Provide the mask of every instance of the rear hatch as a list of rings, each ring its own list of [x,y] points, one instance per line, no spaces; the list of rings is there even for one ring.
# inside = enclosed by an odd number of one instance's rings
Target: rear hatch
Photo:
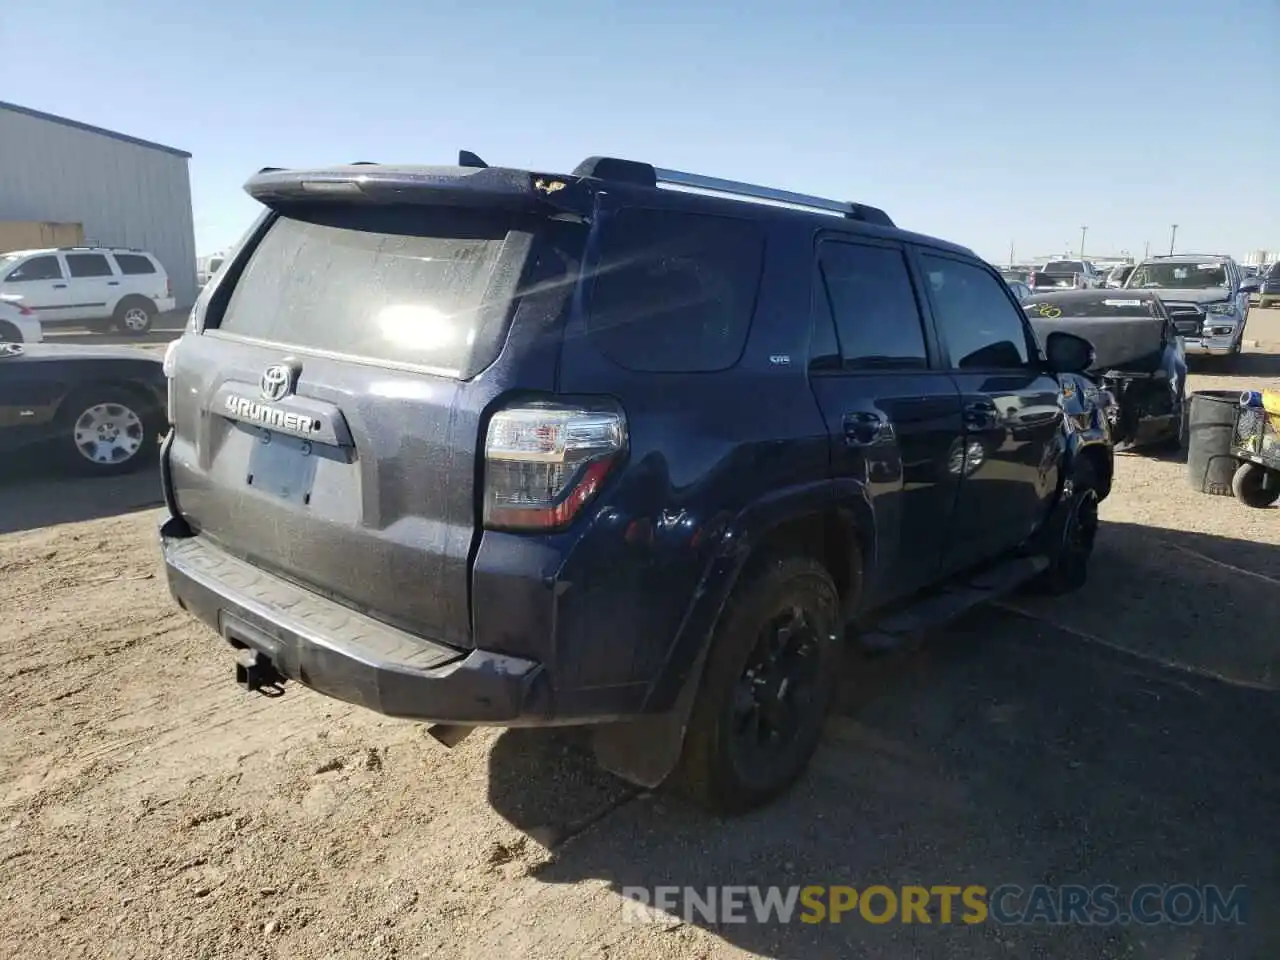
[[[506,350],[513,317],[534,343],[557,337],[558,307],[546,299],[567,296],[546,278],[539,253],[573,241],[571,224],[556,223],[514,193],[487,198],[483,189],[455,195],[450,184],[504,171],[444,168],[451,173],[377,189],[334,190],[321,202],[301,198],[299,185],[276,180],[255,194],[275,208],[217,276],[196,307],[199,332],[186,336],[173,356],[174,441],[170,464],[177,507],[194,529],[230,553],[392,625],[457,646],[471,646],[468,568],[478,530],[477,481],[481,419],[491,400],[509,389],[554,389],[553,350]],[[360,168],[365,182],[380,172]],[[305,182],[343,182],[334,176]]]

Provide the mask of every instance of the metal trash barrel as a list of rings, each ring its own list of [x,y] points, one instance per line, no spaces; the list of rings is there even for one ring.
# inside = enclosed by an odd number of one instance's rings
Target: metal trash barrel
[[[1211,495],[1232,496],[1232,479],[1239,462],[1230,454],[1235,432],[1241,394],[1238,389],[1198,391],[1191,395],[1188,413],[1187,464],[1189,485],[1197,491]]]

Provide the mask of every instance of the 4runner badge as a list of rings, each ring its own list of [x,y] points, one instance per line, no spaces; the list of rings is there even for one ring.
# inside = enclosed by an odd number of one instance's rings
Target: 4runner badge
[[[263,398],[273,402],[281,400],[290,393],[293,386],[294,371],[287,364],[274,364],[266,369],[260,380],[260,387]]]

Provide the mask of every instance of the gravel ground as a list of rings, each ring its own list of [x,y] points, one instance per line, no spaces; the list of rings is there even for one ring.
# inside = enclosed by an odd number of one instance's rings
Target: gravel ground
[[[448,752],[413,726],[327,700],[291,685],[279,700],[240,694],[225,646],[172,605],[157,571],[155,485],[151,476],[88,484],[44,478],[10,481],[0,503],[0,956],[128,958],[676,957],[1280,957],[1280,918],[1270,906],[1280,894],[1280,746],[1280,649],[1280,510],[1257,511],[1190,491],[1180,462],[1124,455],[1104,519],[1091,582],[1079,595],[1054,601],[1019,599],[970,614],[916,652],[849,664],[842,703],[810,774],[782,801],[732,824],[713,821],[661,792],[643,796],[596,770],[572,732],[482,731]],[[622,923],[621,890],[631,884],[1114,883],[1126,889],[1145,881],[1247,884],[1257,905],[1248,927],[872,926],[856,919],[837,925]],[[1280,384],[1280,357],[1254,354],[1241,377],[1194,377],[1194,389]]]

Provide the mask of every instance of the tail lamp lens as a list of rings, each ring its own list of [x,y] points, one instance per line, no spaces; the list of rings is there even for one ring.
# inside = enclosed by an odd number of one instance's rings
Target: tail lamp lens
[[[519,530],[556,530],[568,525],[587,503],[592,500],[625,451],[627,434],[625,418],[620,413],[567,407],[530,405],[501,410],[492,417],[487,432],[485,451],[484,524],[489,528]]]
[[[175,388],[174,376],[176,371],[176,352],[181,342],[181,337],[169,343],[165,351],[162,364],[163,373],[166,379],[166,403],[168,419],[170,424],[174,424]]]

